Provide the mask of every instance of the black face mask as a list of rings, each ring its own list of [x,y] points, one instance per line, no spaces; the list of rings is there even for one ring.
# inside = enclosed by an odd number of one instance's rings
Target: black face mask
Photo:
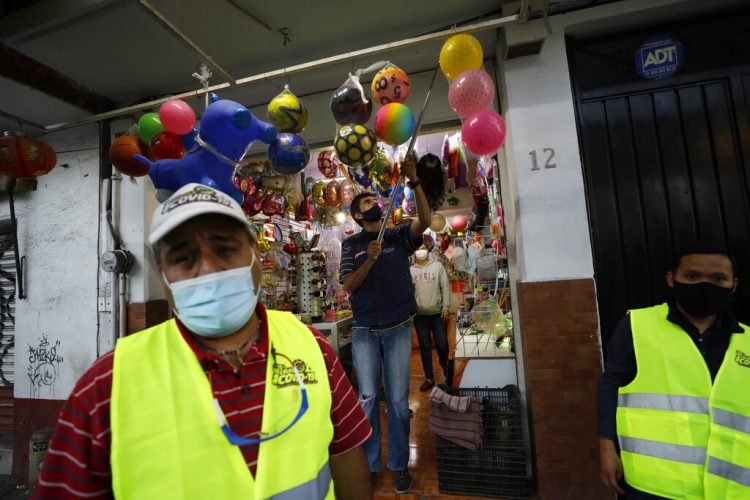
[[[369,222],[375,222],[380,220],[382,216],[382,211],[379,205],[376,204],[366,211],[362,212],[363,220]]]
[[[733,293],[733,289],[721,287],[708,282],[704,282],[693,284],[682,283],[674,280],[673,293],[677,302],[688,314],[697,318],[702,318],[714,315],[728,307]]]

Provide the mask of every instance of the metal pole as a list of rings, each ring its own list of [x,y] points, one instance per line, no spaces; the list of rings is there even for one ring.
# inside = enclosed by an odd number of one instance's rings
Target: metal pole
[[[285,78],[294,74],[305,72],[343,62],[356,58],[360,58],[398,49],[406,48],[447,38],[455,34],[479,32],[521,22],[525,20],[522,16],[515,14],[504,17],[460,27],[452,28],[434,33],[406,39],[400,41],[378,45],[369,48],[345,53],[263,73],[236,80],[233,85],[229,83],[224,83],[155,100],[110,111],[74,121],[55,124],[44,127],[46,132],[50,132],[82,125],[137,112],[142,110],[154,108],[171,99],[181,99],[198,98],[209,92],[213,92],[229,88],[234,88],[275,78]]]
[[[439,65],[434,72],[426,94],[425,100],[416,124],[414,130],[413,134],[406,152],[405,159],[412,153],[418,135],[422,125],[426,110],[429,104],[431,95],[431,91],[433,87],[440,69]],[[381,242],[389,219],[390,219],[397,193],[399,187],[403,181],[404,177],[403,171],[401,171],[393,193],[389,200],[384,216],[382,224],[378,234],[377,242]]]
[[[194,42],[170,21],[147,0],[138,0],[136,1],[164,27],[189,47],[193,51],[208,65],[222,76],[229,84],[234,84],[235,80],[228,71],[223,68],[217,63]]]
[[[17,233],[17,221],[15,213],[14,194],[16,179],[12,179],[8,192],[9,196],[9,207],[11,219],[12,234],[14,249],[14,257],[16,268],[16,282],[17,298],[21,300],[25,299],[23,271],[24,271],[19,254],[19,247]]]

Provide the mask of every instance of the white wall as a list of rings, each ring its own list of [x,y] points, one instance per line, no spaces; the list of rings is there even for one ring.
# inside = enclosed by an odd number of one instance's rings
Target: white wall
[[[16,209],[20,255],[26,256],[25,281],[25,300],[16,300],[15,347],[15,398],[65,399],[80,375],[95,359],[97,352],[97,296],[99,208],[99,154],[97,125],[92,125],[40,137],[57,151],[58,165],[50,174],[39,178],[37,191],[16,195]],[[9,217],[8,204],[0,205],[0,217]],[[99,335],[105,335],[106,326],[102,325]],[[38,355],[42,349],[46,354]]]

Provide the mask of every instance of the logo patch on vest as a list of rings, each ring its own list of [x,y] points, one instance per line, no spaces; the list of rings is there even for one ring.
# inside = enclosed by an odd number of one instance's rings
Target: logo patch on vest
[[[739,350],[736,350],[735,362],[741,366],[750,368],[750,356]]]
[[[273,367],[272,384],[277,387],[281,388],[289,386],[297,386],[298,382],[292,366],[285,365],[280,363],[274,363]],[[315,372],[309,367],[306,364],[303,360],[298,359],[294,360],[294,364],[305,384],[314,384],[318,382]]]

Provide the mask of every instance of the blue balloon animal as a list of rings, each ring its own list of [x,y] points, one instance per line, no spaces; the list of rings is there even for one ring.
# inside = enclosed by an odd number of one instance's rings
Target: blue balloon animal
[[[245,106],[231,100],[217,100],[207,107],[201,119],[196,144],[181,160],[165,159],[153,162],[141,155],[132,155],[149,167],[149,175],[157,189],[157,198],[160,202],[184,185],[195,182],[209,186],[227,193],[241,204],[244,196],[234,184],[233,179],[235,167],[252,141],[259,140],[267,144],[272,143],[278,133],[275,127],[256,118]]]

